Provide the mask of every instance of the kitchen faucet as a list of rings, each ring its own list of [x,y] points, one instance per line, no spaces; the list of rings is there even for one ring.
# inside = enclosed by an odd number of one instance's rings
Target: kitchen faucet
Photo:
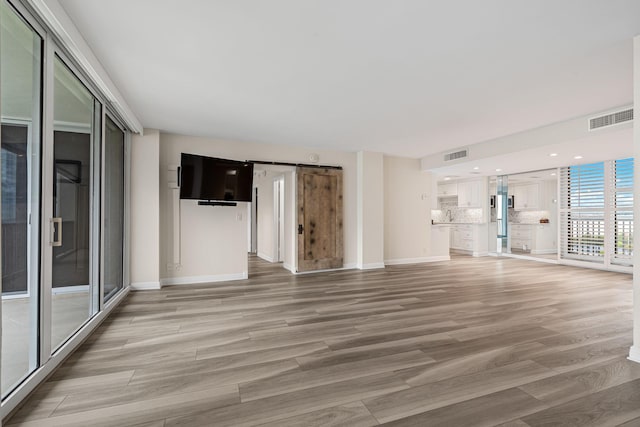
[[[447,210],[445,214],[445,218],[448,218],[448,222],[452,222],[453,220],[453,216],[451,210]]]

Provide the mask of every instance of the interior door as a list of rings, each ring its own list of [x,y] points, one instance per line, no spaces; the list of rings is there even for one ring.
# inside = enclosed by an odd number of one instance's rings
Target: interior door
[[[342,170],[323,168],[297,167],[296,171],[297,179],[298,244],[298,272],[340,268],[343,266],[343,217]]]

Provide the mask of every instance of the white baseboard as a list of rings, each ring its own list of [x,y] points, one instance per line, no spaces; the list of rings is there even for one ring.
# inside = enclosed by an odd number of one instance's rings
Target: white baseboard
[[[274,261],[273,257],[271,257],[263,253],[259,252],[258,251],[257,256],[260,258],[268,262],[273,263]]]
[[[384,269],[385,267],[385,263],[381,262],[377,262],[379,263],[374,263],[362,264],[364,265],[357,267],[361,270],[380,269]]]
[[[243,280],[248,278],[248,272],[244,272],[238,273],[217,275],[195,276],[177,277],[161,279],[160,283],[163,286],[167,286],[191,284],[211,283],[216,282],[239,280]]]
[[[635,346],[630,347],[629,356],[628,355],[628,360],[635,362],[640,363],[640,348],[634,345]]]
[[[136,282],[130,284],[130,288],[133,290],[157,290],[161,289],[161,282]]]
[[[483,252],[473,252],[472,256],[473,255],[475,257],[481,257],[488,256],[489,254],[488,250]]]
[[[532,254],[557,254],[557,250],[555,249],[545,249],[533,250],[532,248],[531,253]]]
[[[385,260],[385,265],[393,265],[412,264],[425,263],[445,261],[450,261],[450,255],[444,255],[442,256],[437,256],[425,257],[413,258],[397,259]]]

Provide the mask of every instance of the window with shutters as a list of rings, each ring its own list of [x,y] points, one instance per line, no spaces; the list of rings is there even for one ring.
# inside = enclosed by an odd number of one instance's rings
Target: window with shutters
[[[611,209],[611,224],[613,229],[611,235],[612,240],[611,244],[612,248],[610,260],[611,264],[632,266],[633,244],[633,177],[634,169],[633,158],[617,160],[612,164],[613,170],[611,186],[612,188],[612,198],[610,199]]]
[[[633,158],[566,167],[561,169],[560,184],[560,251],[562,259],[585,261],[607,265],[632,266],[633,234]]]

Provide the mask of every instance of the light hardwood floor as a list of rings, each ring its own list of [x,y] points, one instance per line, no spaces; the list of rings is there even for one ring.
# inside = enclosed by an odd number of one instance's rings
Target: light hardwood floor
[[[277,266],[252,258],[250,280],[206,285],[169,287],[159,291],[134,292],[81,348],[71,356],[7,423],[12,426],[247,426],[367,426],[380,424],[416,426],[447,426],[640,425],[640,365],[625,360],[631,341],[631,276],[514,259],[460,257],[449,262],[389,267],[384,270],[340,272],[294,276]]]

